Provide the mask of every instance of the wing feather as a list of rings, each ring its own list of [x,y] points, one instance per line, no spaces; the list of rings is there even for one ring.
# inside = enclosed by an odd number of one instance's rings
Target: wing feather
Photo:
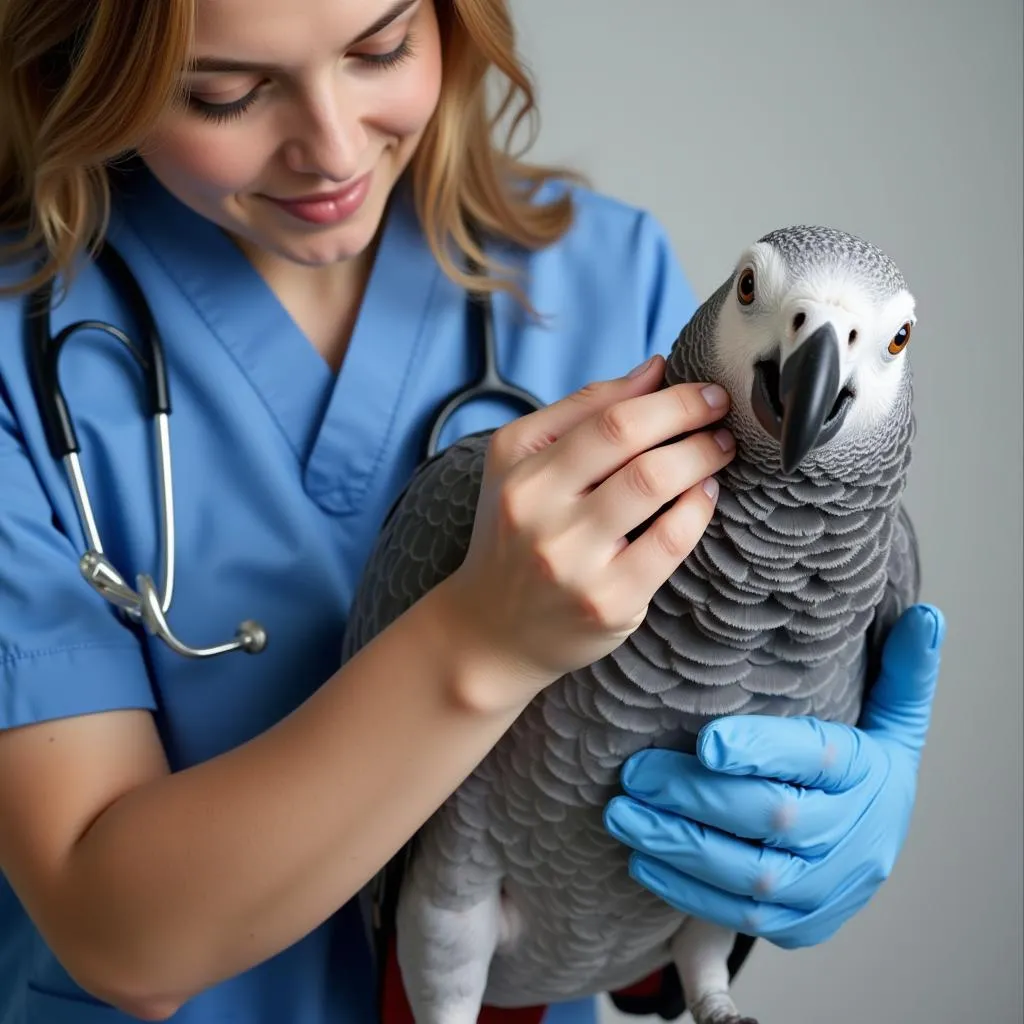
[[[350,611],[342,647],[343,664],[461,564],[469,548],[490,430],[464,437],[420,465],[388,513],[362,573]]]
[[[894,624],[907,608],[918,601],[921,588],[921,570],[918,540],[911,518],[905,506],[901,503],[898,508],[893,528],[893,535],[887,563],[887,582],[882,599],[878,606],[868,632],[867,642],[868,654],[867,689],[871,687],[881,671],[881,657],[885,642]]]

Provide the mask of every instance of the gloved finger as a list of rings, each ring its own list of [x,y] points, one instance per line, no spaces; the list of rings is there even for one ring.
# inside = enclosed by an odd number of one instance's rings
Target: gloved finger
[[[728,893],[812,911],[824,902],[841,881],[840,866],[829,858],[813,861],[773,848],[747,842],[688,820],[656,811],[627,797],[615,797],[605,811],[605,825],[610,833],[630,848],[671,867],[681,874]]]
[[[632,756],[623,768],[622,781],[626,795],[667,813],[690,819],[733,835],[808,856],[821,856],[838,843],[847,833],[877,791],[888,770],[888,755],[879,747],[872,769],[878,776],[859,788],[837,793],[809,789],[758,777],[719,775],[706,768],[692,756],[661,749],[649,749]]]
[[[749,897],[725,892],[679,872],[664,863],[640,853],[635,853],[630,856],[629,873],[633,879],[677,910],[713,922],[737,932],[773,940],[775,936],[797,931],[806,916],[805,912],[786,906],[765,904]]]
[[[914,755],[919,754],[930,720],[932,702],[937,683],[946,628],[945,619],[937,607],[920,604],[909,607],[894,625],[883,647],[881,672],[870,692],[862,713],[861,724],[864,729],[878,732],[899,743]]]
[[[875,890],[861,884],[860,877],[852,876],[842,892],[809,912],[785,905],[766,903],[757,899],[725,892],[676,871],[667,865],[639,853],[633,853],[629,862],[629,874],[638,883],[681,912],[714,922],[734,931],[763,938],[783,948],[793,949],[815,945],[831,937],[848,920],[866,904]]]
[[[826,722],[812,717],[783,718],[760,715],[737,715],[712,721],[702,729],[697,741],[697,756],[706,767],[731,775],[764,777],[829,792],[844,792],[859,784],[870,771],[871,758],[865,755],[863,732],[841,723]]]
[[[864,876],[871,873],[869,869],[863,867],[848,874],[844,879],[842,885],[817,907],[798,914],[786,914],[778,917],[771,915],[769,905],[762,903],[758,905],[763,937],[783,948],[793,949],[817,944],[831,937],[855,914],[866,905],[877,890],[877,885],[869,880],[866,885]]]

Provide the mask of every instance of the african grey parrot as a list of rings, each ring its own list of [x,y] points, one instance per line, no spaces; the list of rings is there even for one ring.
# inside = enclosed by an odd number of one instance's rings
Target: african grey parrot
[[[732,713],[807,715],[854,724],[893,620],[919,595],[917,540],[901,501],[915,428],[910,367],[904,351],[916,318],[913,299],[896,264],[874,245],[832,228],[799,226],[770,232],[745,250],[729,276],[684,326],[667,360],[665,383],[718,381],[733,401],[724,423],[736,435],[737,456],[718,476],[721,486],[714,517],[698,545],[657,593],[641,626],[609,656],[557,680],[534,699],[478,767],[419,831],[413,842],[397,908],[397,950],[405,991],[417,1024],[474,1024],[482,1005],[508,1007],[546,1004],[623,988],[674,962],[696,1024],[737,1024],[742,1018],[721,981],[734,936],[704,921],[688,918],[636,883],[627,873],[628,850],[605,830],[602,811],[619,789],[619,771],[628,755],[651,745],[694,752],[696,733],[711,718]],[[384,525],[357,592],[344,642],[345,660],[460,564],[469,544],[489,431],[460,440],[419,468]]]

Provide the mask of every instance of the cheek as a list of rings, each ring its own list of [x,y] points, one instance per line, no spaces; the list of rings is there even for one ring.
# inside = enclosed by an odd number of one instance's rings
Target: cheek
[[[209,193],[230,193],[238,191],[259,178],[265,159],[257,140],[252,139],[252,134],[243,121],[221,125],[206,124],[202,120],[185,115],[175,115],[172,121],[157,130],[141,149],[142,156],[155,173],[165,181],[190,192]]]
[[[393,74],[386,87],[375,92],[372,110],[367,119],[388,134],[402,137],[418,135],[426,126],[435,111],[440,93],[442,74],[440,56],[430,47],[405,69]]]

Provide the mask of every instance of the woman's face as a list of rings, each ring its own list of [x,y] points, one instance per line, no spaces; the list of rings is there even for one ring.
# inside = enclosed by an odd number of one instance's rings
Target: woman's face
[[[323,265],[360,255],[375,237],[390,192],[412,156],[437,103],[441,80],[440,42],[433,0],[197,0],[198,22],[193,56],[197,67],[186,76],[187,104],[167,112],[139,150],[154,175],[182,202],[224,228],[240,242],[306,265]]]

